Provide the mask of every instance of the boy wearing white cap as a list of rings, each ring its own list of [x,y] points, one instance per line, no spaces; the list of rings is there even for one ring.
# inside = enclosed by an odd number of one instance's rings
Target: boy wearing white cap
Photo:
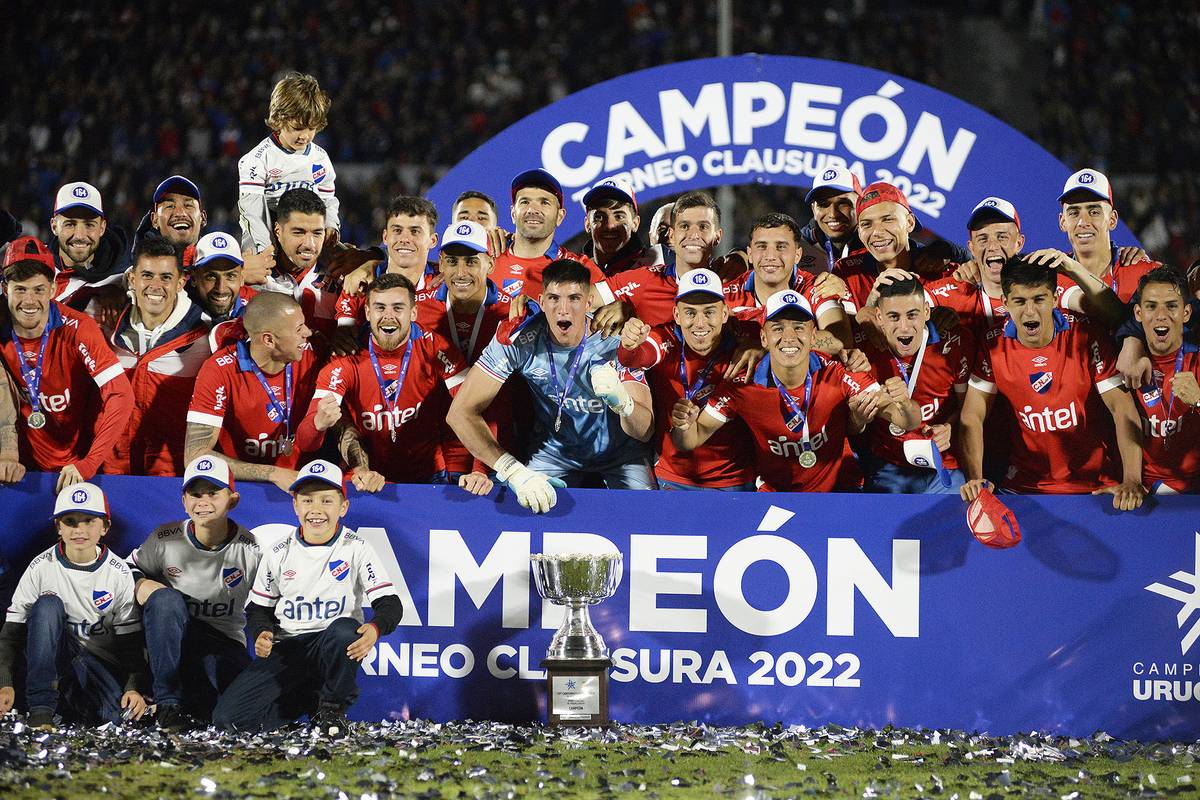
[[[246,603],[261,555],[253,534],[228,516],[240,500],[228,463],[218,457],[200,456],[186,466],[183,483],[183,503],[188,519],[159,526],[129,558],[134,571],[137,601],[142,607],[159,727],[178,730],[188,726],[188,717],[207,720],[220,694],[250,662],[246,647]]]
[[[340,523],[349,509],[341,469],[329,462],[317,459],[302,468],[290,488],[299,527],[265,554],[256,575],[246,613],[257,659],[222,694],[213,713],[214,724],[224,729],[274,729],[305,714],[324,729],[345,726],[345,711],[358,697],[357,676],[359,664],[379,639],[395,630],[404,609],[372,546]],[[370,622],[363,622],[363,603],[370,603],[375,614]]]
[[[134,599],[134,580],[127,564],[99,542],[112,525],[107,501],[100,487],[83,481],[66,487],[58,494],[53,513],[59,542],[36,557],[23,574],[14,593],[0,637],[0,713],[6,713],[14,705],[13,668],[23,643],[27,665],[26,696],[31,727],[52,728],[56,711],[66,720],[94,724],[140,718],[147,707],[139,689],[144,677],[141,628]]]

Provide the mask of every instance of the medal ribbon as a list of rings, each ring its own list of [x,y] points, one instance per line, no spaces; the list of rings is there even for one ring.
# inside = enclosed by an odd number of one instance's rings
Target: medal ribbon
[[[809,430],[809,409],[813,380],[811,372],[805,378],[805,393],[803,407],[799,406],[777,377],[772,373],[776,383],[776,388],[793,415],[791,419],[785,419],[785,424],[789,430],[794,432],[797,418],[802,420],[801,442],[803,451],[812,451]]]
[[[28,367],[23,353],[19,353],[18,362],[23,380],[26,385],[30,399],[31,414],[39,413],[40,407],[40,382],[42,375],[44,353],[47,345],[51,327],[47,319],[40,341],[35,363],[32,369]],[[10,336],[19,349],[20,345],[14,329],[10,327]]]
[[[395,389],[389,398],[388,384],[384,379],[380,363],[376,353],[373,337],[369,337],[368,344],[369,357],[390,418],[394,410],[398,405],[399,398],[409,367],[412,350],[412,332],[410,327],[409,335],[405,344],[405,349],[401,361],[400,371],[397,379],[391,385]]]
[[[449,296],[446,298],[446,309],[452,341],[468,362],[472,359],[486,305],[486,303],[481,302],[476,314],[471,333],[468,348],[464,350],[458,333],[454,314]]]
[[[588,337],[586,333],[575,350],[570,362],[568,375],[565,386],[560,390],[557,378],[557,374],[552,347],[548,344],[548,351],[551,380],[554,394],[557,398],[557,408],[555,420],[555,430],[558,431],[561,426],[561,417],[565,400],[576,375]],[[551,337],[548,330],[547,337]]]
[[[908,388],[908,397],[911,399],[917,385],[920,372],[927,347],[929,336],[927,325],[922,331],[922,340],[911,371],[911,377],[907,367],[900,358],[892,357]]]
[[[687,376],[685,352],[686,346],[681,329],[677,324],[674,331],[680,343],[680,356],[679,367],[680,379],[686,399],[691,400],[706,384],[707,380],[724,348],[722,342],[718,343],[707,362],[697,375],[695,383],[689,386]]]
[[[293,398],[292,363],[286,365],[284,370],[285,382],[285,405],[281,405],[260,367],[250,358],[251,369],[267,396],[269,409],[279,418],[272,418],[277,425],[282,422],[285,426],[287,440],[291,440],[291,429],[290,416]]]

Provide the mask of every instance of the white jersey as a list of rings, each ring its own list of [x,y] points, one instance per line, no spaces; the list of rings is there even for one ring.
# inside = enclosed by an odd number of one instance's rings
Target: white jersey
[[[7,612],[6,621],[25,624],[34,601],[45,595],[57,596],[63,602],[70,632],[86,650],[114,665],[121,665],[116,641],[116,635],[138,632],[142,626],[134,595],[134,581],[129,565],[102,545],[97,561],[87,566],[74,565],[66,558],[60,543],[43,552],[33,560],[20,579]]]
[[[232,539],[216,550],[207,549],[195,537],[193,523],[189,520],[162,525],[149,535],[145,542],[129,556],[133,567],[148,577],[179,591],[184,595],[189,614],[192,618],[206,623],[227,637],[245,645],[245,606],[262,555],[253,534],[239,524],[229,522],[235,529]]]
[[[280,196],[287,190],[301,188],[313,190],[324,200],[326,209],[326,226],[336,230],[340,229],[339,204],[335,192],[335,170],[327,152],[314,142],[301,151],[291,152],[283,148],[272,133],[239,160],[239,210],[243,250],[251,249],[258,253],[272,244],[271,232],[275,209]]]
[[[300,538],[298,528],[264,555],[252,588],[251,602],[274,609],[281,630],[280,637],[323,631],[337,618],[348,617],[363,622],[363,605],[381,597],[397,595],[371,544],[343,526],[330,542],[323,545],[308,545]]]

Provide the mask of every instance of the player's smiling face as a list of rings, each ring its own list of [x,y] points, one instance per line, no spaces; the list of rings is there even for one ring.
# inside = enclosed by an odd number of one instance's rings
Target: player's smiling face
[[[679,326],[687,345],[694,351],[705,356],[718,342],[723,327],[728,318],[728,308],[722,300],[715,300],[710,297],[689,293],[675,303],[673,314],[674,320]]]
[[[391,289],[370,292],[367,301],[365,315],[377,347],[387,351],[396,350],[409,335],[413,308],[411,295],[405,288],[397,287]]]
[[[58,241],[63,257],[73,265],[83,265],[89,263],[99,246],[100,241],[106,229],[106,220],[96,215],[84,216],[82,211],[72,210],[65,214],[54,216],[50,226]]]
[[[1108,202],[1092,197],[1088,197],[1085,192],[1083,196],[1068,196],[1068,200],[1078,201],[1063,203],[1059,219],[1060,229],[1066,233],[1070,242],[1076,253],[1088,252],[1098,247],[1107,247],[1109,243],[1108,232],[1115,229],[1118,218],[1115,210]]]
[[[291,307],[282,312],[270,333],[273,337],[271,358],[279,362],[297,362],[301,360],[308,338],[312,333],[305,323],[303,313],[299,307]]]
[[[818,225],[827,237],[835,241],[846,241],[854,234],[856,223],[855,206],[858,196],[853,192],[836,192],[826,189],[824,192],[817,194],[811,204],[814,217]]]
[[[192,284],[203,307],[213,316],[220,317],[229,314],[244,283],[243,268],[235,263],[226,261],[214,261],[192,274]]]
[[[550,333],[555,343],[561,346],[576,346],[583,339],[587,322],[588,294],[589,287],[578,283],[559,282],[546,285],[540,300],[541,307],[547,318]]]
[[[518,189],[512,209],[512,219],[516,227],[517,234],[525,240],[536,241],[550,238],[565,216],[565,212],[560,205],[558,199],[551,191],[531,186]]]
[[[80,512],[70,512],[57,518],[57,532],[70,558],[72,554],[80,556],[89,561],[94,558],[94,550],[108,529],[109,524],[106,518]]]
[[[436,246],[437,238],[427,217],[400,214],[390,217],[383,233],[383,241],[387,248],[389,268],[404,270],[414,269],[427,263],[430,250]]]
[[[319,482],[312,482],[307,484],[302,484],[293,495],[294,510],[301,525],[305,540],[311,543],[319,544],[329,540],[337,531],[341,520],[348,511],[348,501],[339,490]]]
[[[206,480],[201,479],[193,481],[183,493],[182,502],[189,519],[198,524],[224,519],[236,504],[238,495],[227,488],[220,487]]]
[[[798,314],[791,315],[787,311],[767,322],[761,333],[762,344],[768,350],[773,368],[794,368],[803,364],[809,355],[814,324],[811,319],[800,319]]]
[[[278,140],[283,147],[292,151],[300,151],[307,147],[314,139],[317,132],[316,128],[302,128],[290,124],[286,124],[277,134]]]
[[[920,347],[923,331],[930,315],[930,310],[922,294],[915,293],[910,295],[882,297],[877,304],[881,327],[890,348],[894,355],[907,358],[914,355]]]
[[[461,301],[481,299],[486,291],[487,277],[492,267],[492,260],[487,254],[478,252],[462,245],[451,245],[440,252],[439,269],[452,301]]]
[[[452,211],[455,221],[470,221],[478,224],[488,229],[495,228],[498,223],[498,219],[492,206],[481,198],[469,197],[458,202]]]
[[[708,265],[722,237],[722,231],[717,221],[716,213],[712,208],[705,206],[696,206],[681,210],[677,209],[672,226],[671,239],[677,262],[677,267],[685,267],[684,271]]]
[[[758,228],[752,232],[749,247],[750,261],[755,274],[756,290],[760,283],[772,289],[771,293],[787,287],[793,275],[795,267],[798,262],[799,245],[790,229],[786,227]]]
[[[909,250],[909,236],[915,225],[915,217],[899,203],[887,201],[878,203],[865,209],[857,221],[857,228],[859,236],[870,253],[878,262],[889,262],[894,260],[902,253]]]
[[[168,241],[176,245],[194,245],[199,240],[200,232],[206,221],[206,215],[197,199],[186,195],[175,193],[166,193],[151,213],[151,225]]]
[[[1020,252],[1024,245],[1024,239],[1015,223],[1002,221],[984,223],[969,232],[968,249],[991,285],[998,286],[1000,282],[1000,274],[1004,264],[1008,259]]]
[[[1018,341],[1029,347],[1040,347],[1046,345],[1053,338],[1053,313],[1056,302],[1054,289],[1044,285],[1029,285],[1013,284],[1004,296],[1004,303],[1016,328]]]
[[[1184,324],[1191,318],[1191,308],[1174,284],[1153,282],[1146,284],[1140,291],[1140,302],[1134,305],[1134,315],[1143,328],[1149,349],[1154,355],[1167,355],[1176,352],[1183,343]]]
[[[41,334],[43,328],[48,321],[49,305],[54,293],[54,284],[45,276],[40,274],[22,281],[8,281],[5,285],[5,296],[14,329],[19,336],[30,338]]]
[[[325,219],[323,214],[296,212],[292,212],[285,220],[277,221],[275,225],[276,233],[285,256],[292,266],[292,271],[303,271],[316,263],[321,253],[325,237]]]
[[[640,225],[640,218],[633,210],[631,204],[610,200],[598,207],[589,209],[585,227],[592,237],[597,255],[611,257],[627,245]]]
[[[144,319],[154,319],[160,322],[174,309],[179,293],[183,287],[185,280],[180,271],[178,261],[172,256],[142,256],[131,269],[127,279],[138,310]]]

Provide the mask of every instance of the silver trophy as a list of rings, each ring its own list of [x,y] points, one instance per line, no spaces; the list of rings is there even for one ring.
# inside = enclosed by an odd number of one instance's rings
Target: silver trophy
[[[531,556],[535,586],[543,598],[566,609],[564,620],[553,636],[543,664],[547,671],[549,695],[549,720],[551,724],[608,725],[608,671],[612,663],[603,638],[591,623],[588,607],[614,595],[620,583],[623,571],[623,559],[619,552],[599,554],[535,554]]]

